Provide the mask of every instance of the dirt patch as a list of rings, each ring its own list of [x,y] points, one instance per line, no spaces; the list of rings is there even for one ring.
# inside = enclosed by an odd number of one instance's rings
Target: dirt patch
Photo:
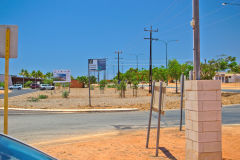
[[[110,160],[108,159],[117,160],[147,160],[156,159],[155,154],[156,129],[152,129],[151,133],[149,149],[145,149],[146,135],[146,130],[135,130],[120,132],[116,135],[112,134],[101,135],[103,136],[81,138],[68,141],[58,141],[58,143],[42,144],[36,144],[34,145],[43,151],[57,158],[65,160],[77,160],[81,159],[96,160]],[[185,132],[179,132],[177,128],[162,128],[160,134],[160,140],[159,159],[164,159],[168,160],[172,158],[172,159],[185,160]],[[240,133],[240,125],[230,125],[226,126],[223,126],[222,144],[223,150],[223,160],[238,160],[240,156],[240,138],[239,140]]]
[[[15,108],[26,108],[55,109],[95,109],[100,108],[104,109],[111,108],[138,108],[141,110],[148,110],[150,105],[150,99],[151,97],[147,89],[138,89],[138,96],[136,97],[133,96],[132,89],[127,89],[125,98],[120,98],[119,93],[116,89],[110,88],[105,89],[104,93],[100,92],[99,88],[95,88],[91,93],[92,97],[92,107],[87,106],[89,102],[88,97],[88,88],[74,88],[70,90],[69,98],[62,98],[62,89],[58,89],[54,91],[39,91],[14,97],[9,98],[9,106]],[[164,109],[180,109],[180,93],[176,94],[172,88],[167,90],[167,94],[164,97]],[[222,93],[222,105],[240,104],[240,93]],[[36,98],[40,95],[46,95],[49,97],[46,99],[40,99],[34,102],[34,98]],[[1,99],[0,101],[4,101]],[[64,90],[68,91],[67,89]]]

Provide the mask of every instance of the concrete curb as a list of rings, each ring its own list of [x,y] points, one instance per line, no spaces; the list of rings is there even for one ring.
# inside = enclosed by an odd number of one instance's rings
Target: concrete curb
[[[140,109],[136,108],[125,108],[109,109],[33,109],[17,108],[9,108],[9,110],[22,111],[35,111],[50,112],[122,112],[133,111],[137,111]],[[4,109],[2,106],[0,109]]]
[[[223,107],[230,107],[233,106],[231,107],[240,106],[240,104],[232,104],[230,105],[223,105]]]

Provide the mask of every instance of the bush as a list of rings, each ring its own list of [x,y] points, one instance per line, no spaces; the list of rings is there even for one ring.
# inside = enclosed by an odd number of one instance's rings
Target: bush
[[[27,101],[32,102],[38,102],[39,100],[39,98],[33,97],[29,97]]]
[[[92,85],[90,85],[90,90],[94,90],[94,86]]]
[[[69,92],[67,91],[63,91],[62,94],[63,99],[64,98],[68,98],[69,94]]]
[[[30,85],[34,82],[30,81],[27,81],[24,85],[24,87],[30,87]]]
[[[4,82],[0,82],[0,87],[4,87],[5,83],[4,85]]]
[[[104,89],[107,83],[107,81],[106,80],[102,80],[98,83],[100,84],[100,89]]]
[[[116,85],[112,84],[113,85],[107,85],[108,88],[116,88]]]
[[[46,95],[39,95],[38,98],[41,99],[47,99],[49,97]]]

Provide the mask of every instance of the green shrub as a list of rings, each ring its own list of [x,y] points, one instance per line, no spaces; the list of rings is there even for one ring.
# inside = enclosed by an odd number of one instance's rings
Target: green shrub
[[[30,85],[34,82],[30,81],[27,81],[24,85],[24,87],[30,87]]]
[[[90,85],[90,90],[94,90],[94,86],[92,85]]]
[[[5,83],[4,85],[4,82],[0,82],[0,87],[4,87]]]
[[[108,88],[116,88],[116,85],[114,84],[110,85],[107,85]]]
[[[38,98],[41,99],[47,99],[49,97],[46,95],[39,95]]]
[[[62,94],[63,99],[64,98],[68,98],[69,94],[69,92],[67,91],[63,91]]]
[[[39,100],[39,98],[33,97],[29,97],[27,101],[32,102],[38,102]]]
[[[107,83],[107,81],[106,80],[102,80],[99,82],[100,86],[99,85],[100,89],[104,89]]]

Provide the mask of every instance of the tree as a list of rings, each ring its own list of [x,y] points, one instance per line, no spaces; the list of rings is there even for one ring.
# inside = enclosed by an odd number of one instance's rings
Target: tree
[[[142,81],[147,82],[148,84],[149,80],[149,70],[143,69],[143,67],[141,71],[139,71],[138,77],[139,75],[139,80]]]
[[[86,87],[84,86],[88,84],[88,77],[86,76],[80,76],[82,77],[78,76],[76,79],[81,83],[83,83],[83,87]]]
[[[25,71],[24,69],[21,69],[21,72],[18,74],[23,77],[23,89],[24,87],[24,83]]]
[[[53,77],[53,73],[52,72],[48,72],[45,74],[45,78],[50,79],[54,78]]]
[[[105,80],[101,80],[99,83],[100,87],[99,85],[100,89],[100,92],[103,93],[104,93],[104,89],[107,84],[107,81]]]
[[[194,69],[193,68],[192,62],[187,62],[181,65],[181,72],[187,77],[185,78],[189,78],[189,72]]]
[[[153,68],[152,72],[153,76],[153,80],[158,81],[167,81],[168,74],[168,70],[162,66],[158,68],[158,67]]]
[[[138,78],[138,69],[131,68],[125,72],[124,75],[125,79],[127,80],[131,87],[131,83],[132,84],[134,80],[135,82]]]
[[[43,73],[39,70],[34,74],[36,74],[35,77],[38,78],[43,78]]]
[[[181,66],[177,60],[175,59],[171,60],[169,60],[168,67],[168,71],[170,78],[175,79],[176,85],[176,93],[178,93],[177,85],[177,81],[178,81],[181,75]]]

